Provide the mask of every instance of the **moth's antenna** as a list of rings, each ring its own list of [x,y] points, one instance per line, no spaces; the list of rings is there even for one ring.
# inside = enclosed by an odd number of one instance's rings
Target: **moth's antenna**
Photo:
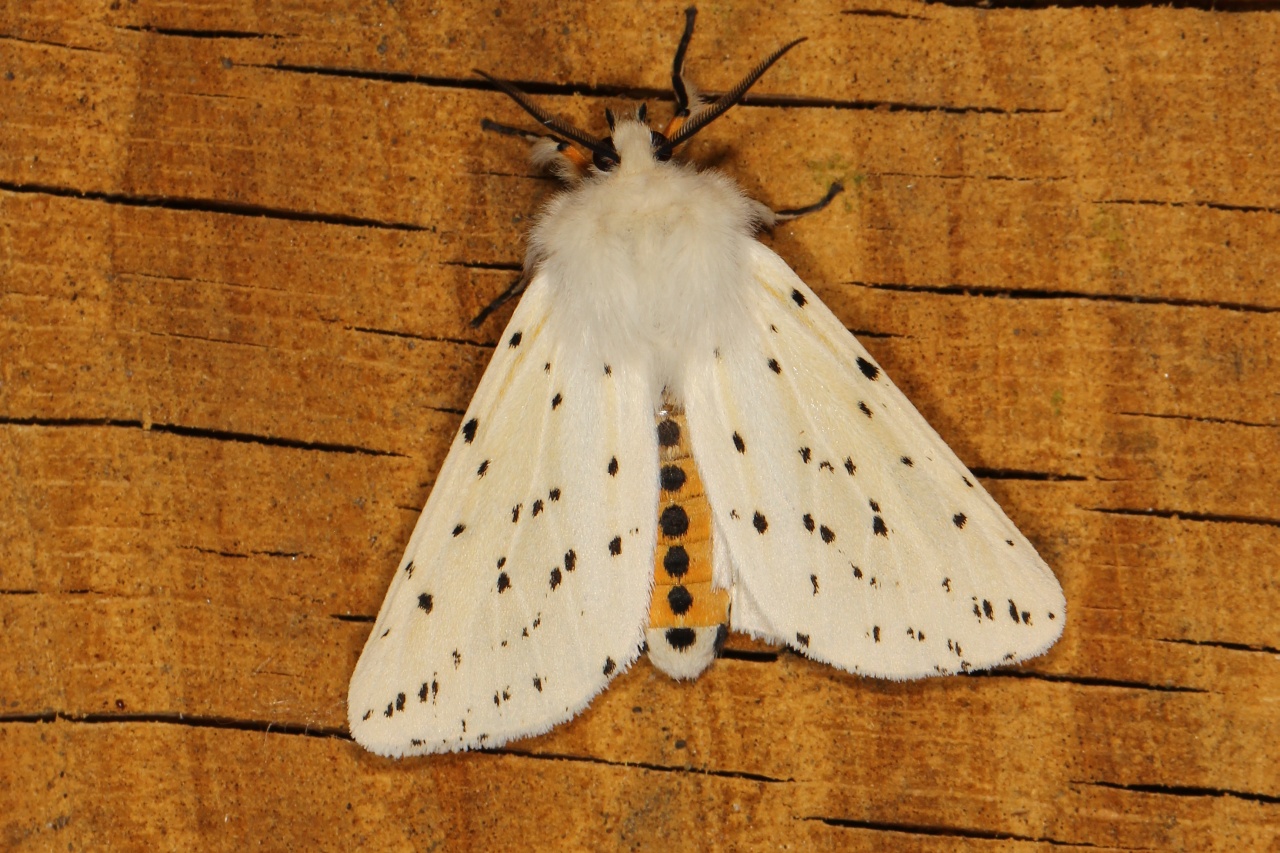
[[[675,117],[687,116],[689,112],[689,96],[682,72],[685,56],[692,37],[697,11],[695,7],[690,7],[685,10],[686,21],[685,28],[678,45],[673,64],[672,77],[672,84],[675,97]]]
[[[531,102],[521,91],[511,84],[474,68],[473,72],[485,78],[510,97],[523,109],[555,134],[568,139],[596,154],[607,157],[617,157],[602,142],[578,130],[563,120],[546,112]]]
[[[508,136],[518,137],[530,142],[538,140],[548,139],[563,147],[569,145],[567,141],[554,134],[544,134],[503,124],[484,118],[481,122],[482,129]]]
[[[743,80],[713,103],[695,114],[682,124],[669,140],[669,145],[673,147],[686,141],[705,126],[742,100],[749,88],[775,63],[791,49],[807,39],[800,38],[785,45],[760,62]]]

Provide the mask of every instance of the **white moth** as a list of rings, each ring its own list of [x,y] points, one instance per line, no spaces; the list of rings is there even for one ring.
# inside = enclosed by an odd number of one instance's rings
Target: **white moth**
[[[777,255],[754,239],[759,229],[806,211],[770,212],[725,176],[671,161],[672,150],[734,104],[795,41],[764,60],[734,89],[710,104],[691,96],[681,71],[695,16],[689,9],[673,72],[677,114],[663,134],[647,127],[643,106],[634,120],[610,120],[611,136],[598,140],[543,112],[506,83],[494,81],[551,132],[533,135],[486,122],[488,128],[536,138],[536,158],[570,184],[547,204],[532,231],[527,261],[528,286],[495,350],[404,554],[353,675],[349,695],[350,732],[368,750],[390,757],[492,746],[545,731],[577,714],[648,645],[653,664],[677,678],[696,677],[711,661],[726,625],[857,674],[896,679],[964,672],[1020,661],[1046,651],[1063,630],[1065,601],[1059,583],[1033,547],[851,334]]]

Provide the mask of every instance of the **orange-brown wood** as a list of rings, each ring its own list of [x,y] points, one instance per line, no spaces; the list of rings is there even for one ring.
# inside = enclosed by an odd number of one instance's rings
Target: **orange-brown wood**
[[[476,87],[471,68],[536,85],[538,103],[597,133],[605,105],[622,112],[645,98],[659,124],[684,5],[507,3],[16,2],[0,6],[0,490],[9,500],[0,520],[0,845],[6,849],[487,849],[1266,850],[1280,849],[1280,584],[1280,511],[1273,460],[1280,459],[1280,16],[1268,5],[1208,0],[1166,5],[875,1],[706,4],[688,56],[689,76],[715,94],[790,37],[810,36],[762,79],[749,100],[700,133],[686,152],[778,209],[813,202],[838,178],[847,189],[828,209],[763,236],[830,305],[1039,548],[1067,591],[1067,630],[1047,656],[989,676],[892,683],[862,679],[738,637],[699,681],[676,684],[641,659],[568,725],[496,752],[390,762],[365,753],[345,735],[346,683],[412,528],[510,308],[473,330],[468,321],[518,276],[524,229],[556,185],[530,169],[521,140],[481,132],[481,117],[518,125],[526,117],[499,92]]]

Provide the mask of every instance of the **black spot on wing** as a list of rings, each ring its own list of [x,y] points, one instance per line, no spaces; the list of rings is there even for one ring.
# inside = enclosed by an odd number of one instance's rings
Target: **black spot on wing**
[[[801,447],[798,451],[805,464],[807,464],[811,461],[812,452],[810,447]]]
[[[468,444],[472,443],[475,437],[478,427],[478,418],[472,418],[463,425],[462,434],[464,438],[464,442]]]
[[[562,575],[559,567],[556,567],[551,570],[550,577],[550,589],[555,590],[560,584],[562,580]]]
[[[660,484],[663,491],[670,492],[675,492],[681,489],[684,485],[686,481],[686,473],[679,465],[667,465],[662,467],[660,474]]]
[[[563,401],[563,397],[558,391],[552,399],[551,404],[552,410],[556,410]]]
[[[515,348],[519,346],[522,340],[522,332],[517,330],[510,338],[508,344],[510,348]]]
[[[608,548],[610,555],[617,556],[621,554],[622,548],[621,536],[615,536],[609,543]]]
[[[792,300],[799,307],[804,307],[807,301],[806,297],[797,289],[793,289],[791,296]]]
[[[618,474],[619,466],[616,456],[611,458],[607,466],[607,473],[612,477]]]
[[[802,521],[806,530],[811,533],[815,530],[815,523],[811,514],[807,513],[802,517]]]
[[[520,513],[522,509],[522,504],[516,504],[512,509],[511,516],[512,514],[512,523],[518,523]]]
[[[884,521],[880,515],[875,515],[873,519],[873,532],[877,535],[887,537],[888,531]]]
[[[735,431],[732,436],[733,443],[737,451],[741,454],[745,453],[745,444],[740,434]]]
[[[911,457],[905,456],[900,457],[900,463],[907,467],[913,467],[914,463]]]
[[[819,591],[819,583],[818,578],[816,574],[811,574],[810,579],[814,596],[818,595]]]
[[[854,475],[857,469],[850,456],[845,458],[844,463],[845,469],[850,476]]]
[[[503,593],[511,587],[510,579],[507,573],[501,572],[498,577],[497,582],[497,590],[499,594]]]
[[[766,517],[758,511],[756,511],[753,516],[752,524],[759,534],[764,534],[768,527],[768,523]]]
[[[537,516],[543,511],[544,505],[543,501],[540,498],[534,501],[531,509],[531,513],[533,517]]]
[[[877,379],[880,373],[880,369],[875,365],[860,355],[857,359],[857,365],[865,377],[873,381]]]
[[[858,405],[860,410],[869,418],[873,417],[872,416],[872,412],[865,402],[860,401]]]
[[[567,551],[564,557],[564,564],[566,572],[573,572],[576,567],[576,555],[575,551],[571,549],[572,550]]]
[[[557,487],[558,488],[552,488],[549,493],[549,499],[554,502],[560,500],[561,494],[561,489]]]
[[[612,376],[612,370],[610,364],[604,364],[604,375],[608,376]]]
[[[427,593],[419,594],[418,601],[418,607],[424,611],[427,614],[431,613],[433,606],[433,596]]]
[[[824,543],[829,544],[835,540],[835,534],[830,528],[824,525],[820,525],[819,532],[820,537]]]
[[[490,460],[486,459],[478,466],[477,471],[477,477],[484,477],[488,469],[490,464]]]
[[[768,360],[767,364],[771,371],[777,374],[781,374],[781,368],[779,362],[775,359],[772,358]]]
[[[967,521],[967,517],[965,513],[957,513],[952,517],[953,524],[959,529],[963,529]]]
[[[453,528],[452,532],[452,536],[455,537],[459,536],[466,528],[465,524],[459,523]]]
[[[879,626],[873,626],[872,633],[872,637],[875,643],[880,643],[880,630]]]
[[[804,647],[808,647],[810,642],[810,636],[807,634],[796,632],[796,640],[798,644]]]
[[[614,661],[611,657],[607,657],[602,670],[604,675],[607,676],[611,675],[616,669],[616,665]]]

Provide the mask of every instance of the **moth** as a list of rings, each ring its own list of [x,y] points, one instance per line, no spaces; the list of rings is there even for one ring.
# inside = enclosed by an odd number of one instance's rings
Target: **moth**
[[[550,168],[567,186],[546,204],[528,237],[527,286],[494,352],[400,562],[351,680],[348,707],[354,740],[377,754],[397,756],[490,747],[545,731],[577,714],[647,647],[653,665],[677,679],[695,678],[710,664],[727,629],[738,630],[856,674],[894,679],[961,673],[1020,661],[1044,652],[1062,633],[1066,606],[1060,584],[1029,542],[859,343],[784,262],[755,238],[761,229],[825,205],[778,212],[748,198],[729,177],[675,160],[674,151],[743,98],[749,87],[802,38],[777,49],[727,93],[707,103],[682,74],[696,13],[690,8],[673,66],[675,116],[662,131],[650,128],[643,105],[631,119],[607,116],[610,134],[598,139],[543,111],[512,86],[487,76],[545,129],[536,133],[487,122],[486,128],[531,139],[535,163]]]

